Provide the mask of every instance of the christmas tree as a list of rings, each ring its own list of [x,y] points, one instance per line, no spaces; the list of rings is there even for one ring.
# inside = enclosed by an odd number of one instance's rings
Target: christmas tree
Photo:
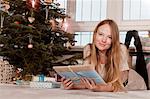
[[[17,68],[22,68],[23,70],[23,75],[30,74],[36,75],[40,73],[47,74],[50,69],[52,69],[53,63],[58,60],[57,56],[61,56],[69,51],[67,47],[65,46],[68,42],[73,45],[74,43],[74,35],[65,31],[64,28],[65,19],[70,17],[65,14],[65,10],[66,9],[58,7],[61,5],[58,3],[54,3],[54,1],[52,0],[4,0],[0,3],[5,4],[6,4],[3,9],[5,10],[1,10],[1,23],[4,22],[1,25],[0,44],[0,56],[4,56],[4,59],[8,60],[10,64],[14,65]],[[4,21],[2,20],[3,17]]]

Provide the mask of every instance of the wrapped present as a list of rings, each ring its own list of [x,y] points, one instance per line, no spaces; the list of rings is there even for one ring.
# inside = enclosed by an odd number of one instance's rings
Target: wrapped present
[[[8,61],[6,61],[0,60],[0,83],[10,83],[12,80],[13,75],[14,71],[13,69],[14,69],[13,65],[10,65]]]
[[[41,81],[39,82],[43,81],[47,82],[50,81],[55,82],[55,78],[51,77],[48,77],[39,75],[40,76],[32,76],[32,81]]]
[[[47,82],[41,82],[35,81],[31,81],[30,83],[30,87],[33,88],[60,88],[61,85],[60,82],[49,82],[51,81]]]

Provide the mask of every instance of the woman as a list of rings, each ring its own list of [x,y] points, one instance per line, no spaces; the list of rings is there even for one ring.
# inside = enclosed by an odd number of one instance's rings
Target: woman
[[[95,82],[93,80],[85,78],[82,78],[80,82],[81,82],[80,85],[76,85],[69,79],[62,78],[61,80],[63,85],[65,89],[76,89],[74,88],[81,89],[85,89],[85,88],[89,89],[93,91],[106,91],[110,92],[115,91],[122,91],[124,90],[127,83],[129,72],[128,58],[129,56],[126,47],[119,42],[119,32],[117,24],[112,20],[108,19],[101,21],[96,27],[94,31],[92,44],[88,44],[84,49],[84,64],[92,64],[92,66],[95,66],[95,70],[101,75],[107,84],[95,84]]]

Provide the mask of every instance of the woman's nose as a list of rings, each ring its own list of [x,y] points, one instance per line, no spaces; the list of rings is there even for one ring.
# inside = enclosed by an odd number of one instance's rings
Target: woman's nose
[[[108,37],[103,36],[102,38],[102,42],[106,42],[107,38]]]

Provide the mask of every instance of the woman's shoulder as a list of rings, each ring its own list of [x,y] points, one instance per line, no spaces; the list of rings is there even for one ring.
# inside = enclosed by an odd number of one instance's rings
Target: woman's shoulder
[[[120,44],[120,48],[123,49],[127,49],[126,45],[122,44]]]
[[[89,57],[91,53],[91,45],[92,47],[91,43],[88,43],[88,44],[84,46],[83,51],[83,55],[85,59],[88,55]]]
[[[121,71],[129,70],[129,60],[130,62],[129,58],[129,54],[127,48],[124,44],[121,44],[120,47],[120,67]]]
[[[85,45],[83,49],[91,49],[92,44],[91,43],[87,43],[89,44]]]
[[[129,54],[129,52],[127,48],[124,44],[120,44],[120,51],[121,55],[126,56],[130,55]]]
[[[120,44],[120,47],[121,51],[124,51],[122,52],[127,51],[127,48],[124,44]]]

